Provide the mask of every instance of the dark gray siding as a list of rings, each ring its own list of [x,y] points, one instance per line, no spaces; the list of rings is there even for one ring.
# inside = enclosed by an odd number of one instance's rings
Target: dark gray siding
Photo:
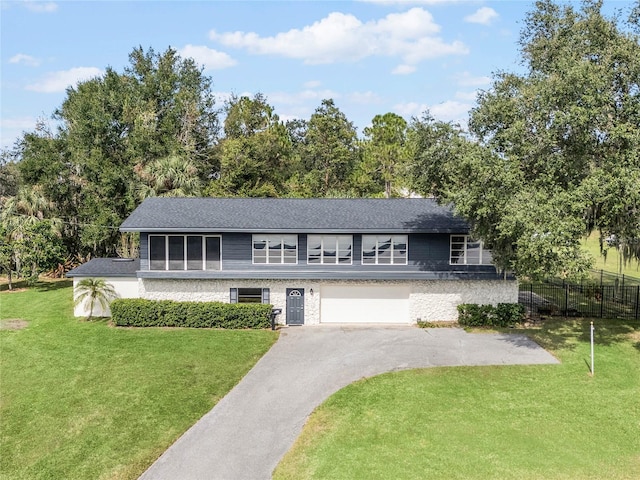
[[[139,251],[140,259],[140,270],[149,270],[148,247],[148,233],[142,232],[140,235],[140,253]]]
[[[227,233],[222,236],[222,270],[244,270],[249,268],[252,264],[252,235],[243,233]]]
[[[222,272],[156,272],[149,275],[180,278],[221,276],[219,277],[250,278],[323,278],[392,278],[414,277],[421,274],[426,278],[444,278],[451,275],[459,277],[495,276],[495,269],[491,266],[467,266],[449,265],[450,234],[445,233],[417,233],[408,235],[408,265],[362,265],[362,234],[353,234],[353,256],[351,265],[307,265],[307,233],[298,234],[298,265],[253,265],[252,260],[252,233],[223,233],[222,238]],[[149,272],[148,257],[148,233],[142,232],[140,240],[140,271]],[[210,232],[202,235],[216,235]]]
[[[449,254],[450,236],[447,234],[415,234],[408,237],[408,262],[412,269],[416,268],[421,271],[444,270],[449,270]]]

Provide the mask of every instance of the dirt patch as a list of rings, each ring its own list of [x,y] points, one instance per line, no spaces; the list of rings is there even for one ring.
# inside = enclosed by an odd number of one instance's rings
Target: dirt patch
[[[5,293],[14,293],[23,292],[28,290],[28,288],[15,288],[15,286],[12,290],[8,290],[8,289],[2,291]]]
[[[9,319],[0,320],[0,330],[20,330],[25,328],[28,326],[28,322],[26,320],[15,318]]]

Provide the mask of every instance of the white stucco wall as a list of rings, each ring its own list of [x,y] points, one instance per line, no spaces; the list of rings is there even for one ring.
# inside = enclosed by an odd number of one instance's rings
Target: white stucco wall
[[[458,316],[457,305],[464,303],[493,304],[502,303],[518,303],[518,281],[455,280],[449,281],[327,281],[253,280],[212,280],[150,279],[140,279],[140,297],[157,300],[166,299],[180,301],[213,301],[230,302],[230,288],[270,288],[270,301],[276,307],[282,309],[282,314],[277,319],[279,323],[286,324],[286,288],[303,288],[305,292],[305,325],[314,325],[320,323],[320,298],[322,285],[366,286],[395,285],[410,286],[408,323],[414,323],[419,320],[428,321],[456,321]]]
[[[110,277],[104,279],[114,287],[118,298],[140,298],[139,287],[139,281],[137,278],[127,277]],[[89,301],[85,300],[84,302],[74,307],[74,315],[77,317],[87,317],[89,314]],[[99,302],[96,302],[93,310],[93,316],[97,317],[106,316],[111,316],[110,308],[103,310]],[[78,283],[86,277],[74,277],[73,281],[74,291],[74,300],[76,297],[76,287]]]

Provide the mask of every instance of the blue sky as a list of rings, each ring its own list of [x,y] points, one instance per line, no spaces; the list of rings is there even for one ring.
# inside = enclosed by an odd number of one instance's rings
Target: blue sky
[[[23,131],[32,130],[39,119],[48,119],[65,98],[65,89],[84,79],[101,74],[108,65],[121,72],[128,63],[128,55],[137,45],[163,53],[170,45],[183,55],[193,57],[212,79],[220,107],[231,93],[242,95],[264,94],[281,119],[309,118],[324,98],[331,98],[361,132],[375,115],[393,111],[409,120],[428,109],[438,119],[464,122],[478,90],[488,88],[493,71],[522,71],[517,42],[526,12],[533,7],[531,1],[432,0],[326,1],[54,1],[1,1],[1,104],[0,147],[10,147]],[[632,2],[607,0],[604,12],[628,7]]]

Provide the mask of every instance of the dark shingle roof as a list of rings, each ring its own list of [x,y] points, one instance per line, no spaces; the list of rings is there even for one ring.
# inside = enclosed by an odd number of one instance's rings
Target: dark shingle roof
[[[66,273],[66,277],[99,277],[103,276],[116,277],[136,277],[136,272],[140,267],[140,259],[104,258],[95,258]]]
[[[414,232],[437,233],[466,232],[468,228],[467,222],[453,215],[451,208],[440,206],[433,199],[283,199],[261,198],[178,198],[154,197],[145,200],[121,225],[120,231],[172,232],[368,232]]]

